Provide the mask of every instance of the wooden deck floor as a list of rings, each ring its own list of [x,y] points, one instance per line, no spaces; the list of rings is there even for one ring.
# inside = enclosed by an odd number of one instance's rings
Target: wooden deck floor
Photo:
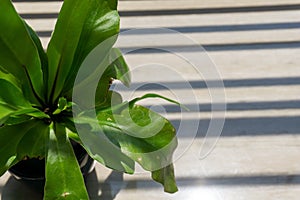
[[[152,91],[171,96],[175,95],[184,96],[182,103],[194,106],[200,106],[200,112],[185,113],[185,120],[201,122],[196,138],[193,130],[187,128],[179,137],[181,151],[186,150],[175,162],[180,192],[173,195],[164,194],[160,185],[151,181],[148,174],[142,173],[132,176],[116,173],[97,165],[95,172],[88,177],[87,184],[92,200],[136,200],[140,199],[183,200],[276,200],[298,200],[300,195],[300,51],[300,0],[252,0],[202,0],[121,0],[119,4],[120,10],[122,31],[139,28],[168,28],[182,33],[204,47],[215,64],[215,68],[224,82],[227,107],[224,127],[220,139],[212,152],[204,159],[198,158],[205,133],[210,122],[219,118],[211,118],[211,91],[202,84],[207,77],[199,77],[187,62],[169,53],[157,51],[139,51],[125,56],[134,73],[133,84],[139,85],[155,81],[173,85],[171,94],[167,89],[151,87],[146,90],[138,90],[134,95]],[[57,1],[46,1],[28,2],[17,0],[15,4],[19,12],[38,32],[42,39],[45,48],[53,29],[61,2]],[[7,173],[0,180],[0,199],[5,200],[23,199],[40,200],[40,196],[33,188],[29,188],[17,182]],[[148,37],[156,34],[155,31],[144,34],[130,34],[126,36],[129,40],[139,38],[140,43],[124,44],[124,48],[143,48],[149,41]],[[162,65],[169,66],[192,84],[197,101],[193,101],[189,95],[190,89],[170,74],[170,68],[158,68]],[[182,117],[177,108],[169,104],[163,103],[173,123],[178,125]],[[183,42],[171,40],[163,42],[164,47],[180,46],[179,50],[189,49]],[[153,48],[160,48],[162,44],[153,42]],[[158,71],[147,71],[147,67]],[[124,92],[125,97],[129,93]]]

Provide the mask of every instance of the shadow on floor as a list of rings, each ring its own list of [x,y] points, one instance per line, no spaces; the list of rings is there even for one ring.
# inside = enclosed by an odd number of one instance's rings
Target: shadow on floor
[[[226,118],[225,121],[224,128],[223,126],[221,137],[246,136],[260,136],[267,135],[271,136],[276,135],[282,135],[293,134],[297,135],[300,134],[300,116],[293,116],[285,117],[281,116],[267,117],[247,117],[242,118]],[[191,131],[183,131],[185,132],[178,135],[183,138],[195,137],[195,131],[197,132],[197,137],[201,138],[205,136],[208,131],[208,127],[212,124],[217,124],[225,119],[219,118],[215,118],[213,119],[200,119],[175,120],[171,120],[172,123],[177,130],[181,129],[182,130],[189,130]],[[188,129],[190,127],[195,127],[195,124],[199,124],[198,129],[196,130],[192,130]]]
[[[296,49],[300,48],[300,41],[296,40],[294,41],[281,41],[259,42],[249,42],[241,43],[209,44],[203,44],[202,47],[205,48],[201,51],[213,52],[226,51],[230,51],[253,50],[260,50],[283,49]],[[136,47],[120,48],[123,52],[128,52],[131,54],[159,54],[173,52],[200,52],[200,46],[198,45],[191,46],[187,45],[173,45],[165,46],[161,45],[163,46],[140,46]],[[164,51],[167,49],[169,52]]]
[[[275,77],[273,78],[253,78],[235,79],[213,80],[195,80],[183,82],[183,81],[164,82],[152,83],[146,82],[132,83],[130,88],[136,88],[136,91],[163,90],[170,89],[192,89],[190,88],[197,89],[205,89],[209,87],[212,88],[219,88],[224,85],[225,88],[229,88],[252,87],[264,87],[285,86],[300,85],[300,77]],[[127,91],[129,89],[122,87],[118,87],[118,90],[122,91],[123,90]],[[113,84],[112,87],[116,87],[116,84]]]
[[[226,111],[238,111],[269,110],[275,110],[296,109],[300,109],[300,101],[298,100],[292,100],[290,101],[269,101],[245,102],[227,103],[226,106]],[[190,111],[187,111],[183,109],[176,105],[166,104],[159,105],[164,108],[167,113],[177,113],[188,112],[193,111],[193,108],[196,109],[201,112],[212,112],[212,106],[214,106],[214,111],[219,111],[218,108],[222,108],[224,104],[218,103],[205,103],[201,104],[184,104],[186,107],[190,109]],[[146,105],[149,107],[152,105]]]
[[[43,185],[39,183],[32,183],[34,182],[28,183],[30,182],[25,183],[17,180],[11,176],[3,187],[1,198],[1,200],[42,200],[43,198]]]
[[[203,187],[212,186],[224,186],[233,187],[237,186],[241,187],[250,185],[254,186],[267,185],[300,185],[300,174],[276,174],[272,175],[266,174],[256,174],[258,175],[232,176],[219,176],[197,177],[179,177],[177,180],[179,187],[199,186],[203,185]],[[133,189],[139,189],[137,190],[146,189],[161,188],[161,185],[149,179],[144,179],[124,181],[123,178],[123,174],[118,172],[113,172],[108,176],[106,180],[102,182],[98,180],[95,170],[86,178],[86,184],[91,200],[114,200],[122,189],[135,191]],[[11,176],[3,188],[1,199],[4,200],[42,200],[42,192],[43,188],[38,184],[25,184],[12,178]]]
[[[115,199],[115,198],[122,188],[123,189],[125,186],[123,180],[123,175],[122,173],[113,171],[104,181],[99,181],[98,179],[95,171],[93,171],[86,179],[86,185],[90,196],[90,200],[111,200]]]
[[[123,187],[123,174],[118,172],[112,172],[107,178],[104,182],[99,181],[96,174],[95,170],[85,178],[86,186],[91,200],[113,200],[119,192]],[[44,187],[43,183],[38,182],[23,182],[17,180],[11,176],[6,183],[1,189],[1,200],[43,200],[43,191]]]
[[[298,22],[289,22],[285,23],[270,23],[252,24],[248,24],[226,25],[222,25],[200,26],[194,26],[172,27],[167,27],[165,28],[169,29],[182,33],[202,33],[223,32],[244,31],[252,31],[273,30],[282,30],[295,29],[299,29],[300,27],[300,23]],[[46,30],[40,30],[42,31],[37,31],[37,34],[41,37],[50,37],[52,33],[52,31]],[[162,33],[154,29],[151,31],[151,35],[156,34],[162,34]],[[121,29],[121,32],[132,30],[130,29]],[[145,31],[144,34],[150,34],[149,33],[149,31]],[[128,32],[127,35],[131,35],[132,33],[133,32]],[[143,34],[140,30],[139,34]]]
[[[205,177],[189,177],[177,178],[177,182],[179,187],[199,186],[203,185],[203,187],[212,186],[224,186],[233,187],[237,186],[242,187],[246,187],[250,185],[255,186],[259,186],[263,185],[267,186],[282,185],[300,185],[300,174],[288,175],[274,175],[260,174],[262,175],[236,176],[223,176],[217,177],[219,176]],[[136,189],[138,184],[138,189],[160,188],[160,185],[150,180],[140,180],[136,181],[134,180],[132,181],[126,181],[126,189]]]

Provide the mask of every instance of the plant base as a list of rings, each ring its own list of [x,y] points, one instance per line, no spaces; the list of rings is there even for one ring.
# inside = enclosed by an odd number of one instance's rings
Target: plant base
[[[32,158],[34,159],[30,159],[21,161],[9,169],[9,171],[17,180],[30,181],[39,181],[44,182],[45,180],[45,159],[40,159]],[[71,140],[74,151],[75,154],[83,176],[85,176],[92,172],[95,166],[95,162],[79,144],[72,141]]]

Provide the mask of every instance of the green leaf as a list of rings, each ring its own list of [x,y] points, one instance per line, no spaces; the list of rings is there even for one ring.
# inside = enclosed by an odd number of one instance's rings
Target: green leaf
[[[14,111],[15,113],[15,109],[7,106],[6,104],[1,104],[0,102],[0,125],[1,127],[4,123],[10,116]]]
[[[18,116],[12,115],[15,113],[13,112],[11,113],[10,113],[6,116],[0,120],[0,124],[10,125],[14,125],[18,124],[23,123],[32,119],[33,118],[27,115],[22,115]]]
[[[43,119],[47,121],[51,118],[46,114],[42,112],[35,108],[21,108],[17,110],[12,109],[8,109],[7,105],[2,105],[0,102],[0,110],[1,108],[0,115],[0,125],[4,124],[7,125],[12,125],[24,122],[30,120],[34,118],[39,119]]]
[[[123,82],[127,86],[129,87],[131,79],[129,69],[123,57],[120,50],[113,48],[110,52],[106,58],[107,60],[102,63],[98,67],[106,70],[102,73],[101,72],[97,73],[97,70],[89,76],[85,81],[87,85],[85,85],[82,87],[85,91],[89,86],[88,83],[96,83],[98,80],[100,75],[98,74],[102,74],[101,77],[97,85],[95,99],[95,103],[92,105],[85,105],[85,107],[90,108],[94,106],[98,108],[102,108],[106,106],[111,106],[111,100],[113,94],[113,100],[120,99],[120,95],[117,95],[117,93],[112,93],[109,89],[111,85],[113,79],[117,79]],[[88,103],[85,101],[80,103],[82,105]],[[78,88],[75,89],[78,90]]]
[[[62,97],[60,99],[59,97],[58,105],[57,109],[53,112],[53,115],[57,115],[64,111],[68,110],[71,111],[72,107],[72,102],[68,102],[66,98]]]
[[[177,185],[176,184],[174,172],[174,168],[172,164],[163,168],[152,172],[152,179],[156,181],[157,182],[161,183],[164,187],[164,191],[170,193],[174,193],[178,191]]]
[[[45,52],[40,39],[34,30],[24,21],[24,22],[29,33],[31,38],[33,41],[38,51],[39,56],[41,61],[41,65],[43,74],[43,80],[44,85],[43,89],[45,90],[47,89],[48,71],[48,58],[46,52]]]
[[[154,180],[164,185],[165,191],[172,193],[177,191],[174,175],[174,171],[171,164],[172,162],[172,155],[177,145],[177,141],[174,127],[165,119],[159,115],[141,106],[134,106],[129,110],[130,116],[128,116],[127,111],[122,111],[120,116],[115,114],[110,118],[119,119],[113,125],[108,123],[104,126],[110,126],[109,131],[106,131],[107,136],[117,143],[124,153],[136,161],[146,170],[154,172],[152,176]],[[102,123],[107,117],[103,118],[103,113],[98,113],[98,118]],[[122,123],[120,125],[120,120],[123,116],[123,122],[127,122],[127,125]],[[164,176],[156,176],[160,173],[164,173]],[[118,132],[115,127],[120,127]],[[127,119],[131,116],[131,121]],[[131,128],[136,127],[138,128]]]
[[[20,90],[21,90],[22,87],[20,81],[17,80],[16,77],[15,77],[11,74],[10,74],[7,72],[1,71],[1,69],[0,70],[0,79],[3,79],[9,82],[14,85],[14,86]],[[1,65],[0,67],[1,68]]]
[[[104,135],[102,130],[99,131],[98,126],[98,121],[90,118],[86,116],[82,116],[75,119],[77,125],[74,124],[73,119],[69,118],[65,118],[63,122],[65,126],[69,129],[68,133],[68,137],[81,144],[92,158],[102,164],[112,169],[124,172],[131,174],[134,172],[134,161],[129,158],[125,155],[109,141],[107,137]],[[78,135],[83,133],[87,136],[83,137],[84,144]],[[97,134],[93,133],[92,134],[92,130],[97,130]],[[97,128],[93,128],[95,125]]]
[[[10,124],[14,124],[21,123],[25,121],[30,119],[32,117],[42,119],[46,118],[47,119],[50,117],[44,113],[36,108],[31,107],[31,105],[23,95],[21,91],[15,84],[11,83],[9,79],[4,79],[0,78],[0,87],[2,91],[1,90],[0,97],[0,125],[5,123]]]
[[[122,132],[118,134],[116,133],[112,134],[107,131],[107,134],[115,137],[115,141],[124,142],[124,145],[128,145],[126,148],[131,152],[139,156],[139,153],[146,153],[153,152],[157,150],[163,150],[158,153],[165,156],[159,159],[167,159],[166,162],[170,162],[169,158],[166,157],[171,157],[173,152],[177,145],[177,141],[176,136],[175,129],[170,122],[158,114],[144,107],[137,105],[129,109],[130,115],[127,114],[127,111],[123,110],[119,116],[117,113],[99,112],[97,116],[99,121],[98,123],[106,128],[111,127],[109,128],[117,129]],[[143,162],[143,167],[151,171],[158,167],[165,162],[161,161],[157,162],[158,166],[154,163]],[[134,125],[140,128],[139,129],[135,128],[133,130]],[[124,116],[124,111],[126,113]],[[127,124],[122,123],[126,122]],[[126,142],[124,141],[129,140]]]
[[[22,20],[17,13],[10,0],[2,0],[0,8],[0,26],[2,31],[0,33],[0,63],[1,69],[12,74],[14,76],[22,83],[22,90],[27,98],[31,101],[30,102],[35,104],[40,105],[41,101],[43,98],[43,93],[42,89],[43,83],[43,78],[39,56],[37,49],[28,32],[26,26]]]
[[[49,61],[48,98],[55,102],[62,91],[66,92],[72,88],[78,71],[81,64],[87,55],[99,44],[108,38],[116,35],[119,31],[119,17],[116,8],[117,4],[116,0],[105,1],[93,0],[65,0],[59,15],[58,20],[53,35],[49,44],[47,53]],[[105,53],[107,53],[113,44],[113,42],[106,47]]]
[[[131,76],[129,68],[123,56],[121,51],[117,48],[114,48],[111,50],[110,57],[112,64],[111,64],[113,67],[115,71],[113,78],[115,78],[121,81],[125,86],[129,87],[131,82]]]
[[[22,91],[10,82],[9,82],[6,80],[0,78],[0,86],[1,90],[0,97],[0,103],[9,105],[13,107],[31,107],[31,105],[23,95]]]
[[[189,111],[189,109],[187,107],[180,103],[176,101],[171,99],[158,94],[153,93],[149,93],[142,96],[143,97],[138,97],[134,99],[129,102],[130,106],[133,106],[136,102],[149,98],[158,98],[163,99],[172,103],[176,104],[186,110]]]
[[[126,63],[124,59],[120,50],[115,48],[112,48],[107,58],[108,59],[107,63],[103,62],[104,63],[100,66],[104,66],[110,64],[106,69],[101,77],[96,90],[96,97],[95,101],[96,105],[97,108],[102,107],[104,107],[101,105],[106,105],[110,106],[111,105],[111,101],[112,95],[113,94],[113,100],[121,98],[114,92],[115,93],[110,92],[109,89],[112,82],[112,79],[116,79],[120,80],[123,84],[129,87],[131,80],[129,68]]]
[[[36,126],[40,122],[33,120],[20,124],[9,126],[6,125],[0,128],[0,176],[4,174],[10,167],[18,161],[17,156],[17,149],[19,144],[21,140],[24,136],[32,127]]]
[[[17,150],[18,156],[19,159],[23,159],[26,156],[30,158],[44,158],[46,154],[45,149],[46,151],[46,142],[48,141],[49,133],[49,125],[45,124],[45,123],[41,121],[37,124],[27,132],[19,143]]]
[[[95,108],[97,110],[101,110],[107,108],[109,108],[116,105],[120,105],[122,102],[122,97],[119,93],[112,91],[108,91],[108,94],[103,99],[98,97],[96,93]],[[102,94],[97,94],[100,95]]]
[[[106,104],[110,98],[110,94],[109,90],[111,81],[111,77],[109,76],[105,76],[105,73],[104,76],[102,76],[97,86],[95,97],[95,105],[85,105],[90,108],[95,106],[98,107],[100,105]]]
[[[84,148],[92,158],[96,160],[100,163],[109,168],[119,171],[125,172],[131,174],[134,172],[134,161],[127,156],[121,152],[121,150],[112,143],[107,137],[104,133],[104,131],[98,124],[98,120],[93,118],[88,115],[82,115],[75,118],[76,129]]]
[[[84,181],[77,161],[70,142],[67,136],[66,132],[65,127],[61,125],[56,123],[50,133],[48,152],[46,162],[46,180],[44,200],[51,200],[55,199],[58,200],[62,199],[81,200],[89,200],[88,195],[85,187],[84,186]]]
[[[172,193],[177,191],[173,168],[171,167],[173,153],[177,145],[177,140],[174,128],[171,123],[158,114],[153,112],[148,109],[141,106],[134,106],[129,109],[129,116],[124,109],[119,113],[113,113],[109,110],[104,110],[97,113],[98,120],[88,118],[86,119],[79,117],[81,124],[89,124],[92,128],[90,133],[84,132],[84,135],[79,134],[79,135],[83,141],[90,137],[90,141],[86,143],[84,141],[84,146],[88,146],[93,145],[92,140],[97,140],[97,136],[104,133],[104,135],[108,138],[110,142],[114,144],[116,149],[120,149],[120,151],[141,165],[145,170],[153,172],[153,179],[163,184],[165,188],[165,191]],[[98,145],[93,147],[98,151],[103,151],[103,146]],[[139,128],[131,128],[136,126]],[[113,168],[116,166],[109,166]],[[111,149],[113,148],[109,147],[107,148]]]

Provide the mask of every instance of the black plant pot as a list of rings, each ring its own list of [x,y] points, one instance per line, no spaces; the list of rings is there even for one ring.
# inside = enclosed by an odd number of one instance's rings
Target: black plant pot
[[[21,161],[9,169],[9,171],[16,179],[24,181],[38,181],[44,184],[45,180],[45,159],[27,159],[29,160],[25,160]],[[94,166],[94,161],[87,153],[83,147],[79,144],[75,142],[71,141],[73,148],[83,176],[87,176],[89,173],[93,171],[95,164]]]

